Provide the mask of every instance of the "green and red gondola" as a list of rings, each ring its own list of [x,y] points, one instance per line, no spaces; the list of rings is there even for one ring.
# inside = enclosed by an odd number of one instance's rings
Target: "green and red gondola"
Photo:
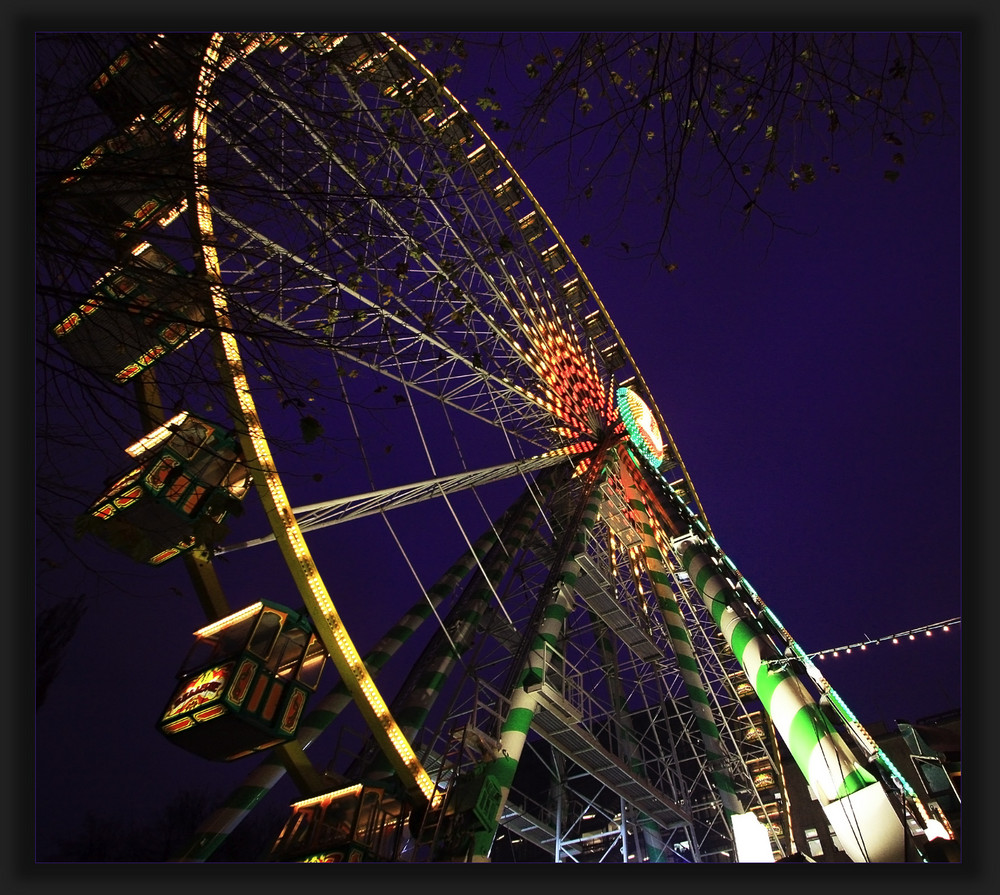
[[[295,736],[307,699],[316,690],[327,657],[306,613],[294,611],[278,603],[263,600],[194,632],[196,640],[178,675],[178,683],[158,721],[158,729],[176,745],[211,761],[230,761],[286,742]]]

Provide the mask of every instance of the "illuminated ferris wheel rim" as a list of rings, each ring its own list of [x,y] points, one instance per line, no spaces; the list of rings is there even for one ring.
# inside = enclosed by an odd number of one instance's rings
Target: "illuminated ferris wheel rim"
[[[300,526],[273,462],[265,434],[252,397],[236,337],[230,331],[223,273],[216,250],[215,219],[231,223],[226,213],[216,209],[207,185],[210,160],[209,127],[219,106],[208,98],[220,73],[238,60],[234,55],[217,64],[223,36],[213,36],[199,86],[195,115],[195,160],[199,178],[195,213],[205,267],[216,284],[213,293],[225,361],[221,363],[239,411],[242,438],[272,529],[322,639],[345,681],[358,680],[355,698],[377,736],[382,731],[383,748],[396,756],[396,768],[403,778],[412,780],[428,800],[434,797],[430,781],[389,714],[388,708],[369,678],[311,558]],[[543,302],[527,277],[518,292],[535,298],[507,311],[519,328],[520,338],[509,342],[513,358],[540,383],[518,383],[500,370],[492,374],[493,389],[509,393],[541,410],[556,423],[554,431],[564,449],[586,450],[586,441],[624,421],[635,443],[655,467],[663,462],[664,446],[653,411],[631,388],[619,388],[616,402],[614,376],[597,368],[598,354],[586,348],[582,328],[576,338],[558,323],[559,302]],[[484,131],[469,117],[467,121],[523,192],[596,304],[596,316],[630,363],[630,357],[610,319],[562,237]],[[300,253],[278,247],[261,235],[254,236],[260,243],[274,246],[306,270],[311,266]],[[426,78],[431,76],[410,54],[385,35],[391,53],[395,49]],[[381,202],[372,207],[391,223],[392,211]],[[481,312],[489,321],[490,331],[498,335],[503,332],[490,315]],[[443,88],[452,105],[467,115],[460,103]],[[365,300],[361,290],[348,288],[356,300]],[[315,130],[299,120],[306,133]],[[342,169],[350,172],[350,165],[341,162]],[[401,329],[414,332],[408,322]],[[636,379],[642,381],[632,361]]]
[[[441,796],[396,724],[348,634],[310,554],[279,477],[251,395],[235,335],[228,331],[228,309],[214,239],[210,198],[204,181],[208,163],[206,149],[211,88],[217,75],[223,34],[212,34],[200,73],[193,113],[192,143],[195,178],[195,210],[203,267],[213,284],[212,297],[221,347],[218,368],[232,396],[233,410],[242,426],[239,436],[273,532],[320,638],[373,733],[399,773],[406,789],[419,793],[433,806]]]
[[[414,762],[377,691],[364,676],[359,659],[314,568],[295,516],[284,494],[245,375],[235,329],[227,326],[227,295],[216,253],[215,208],[206,185],[208,167],[207,144],[208,122],[212,114],[209,92],[220,69],[212,71],[223,38],[217,34],[212,40],[197,93],[193,118],[195,181],[193,212],[197,221],[198,244],[212,289],[224,358],[220,363],[239,409],[233,413],[243,434],[247,457],[257,474],[258,486],[275,533],[281,536],[283,551],[312,617],[321,617],[328,628],[324,643],[334,642],[339,653],[338,667],[345,681],[357,677],[356,697],[359,692],[369,708],[366,718],[373,730],[384,729],[383,743],[396,750],[396,767],[405,784],[408,772],[419,790],[430,800],[434,797],[422,769]],[[516,358],[545,385],[532,392],[522,381],[509,387],[567,428],[560,438],[577,438],[602,433],[602,424],[620,421],[628,433],[633,447],[655,467],[662,459],[664,444],[652,410],[635,389],[624,385],[614,392],[604,390],[614,379],[605,376],[592,365],[585,339],[568,340],[546,307],[542,304],[511,310],[529,344],[517,347]],[[712,557],[694,556],[694,561],[711,566]],[[579,413],[581,397],[587,401],[586,413]],[[652,533],[664,539],[651,518]],[[337,662],[337,651],[328,645],[328,650]],[[588,512],[595,511],[600,501],[591,503]]]
[[[212,39],[197,92],[192,129],[196,177],[191,210],[196,226],[195,242],[209,279],[217,326],[212,329],[221,348],[220,369],[229,386],[233,416],[270,523],[319,635],[344,681],[355,681],[354,695],[372,732],[382,732],[383,753],[396,755],[395,768],[405,787],[433,801],[431,785],[363,668],[311,558],[297,516],[286,497],[255,402],[258,395],[247,376],[246,356],[241,350],[241,327],[230,323],[229,283],[218,260],[225,251],[224,227],[238,227],[244,236],[250,233],[254,220],[233,223],[238,206],[218,204],[226,182],[213,179],[213,132],[224,149],[228,109],[212,92],[225,66],[215,63],[224,37],[217,35]],[[500,271],[503,284],[518,283],[513,291],[498,287],[488,293],[501,309],[506,309],[518,335],[510,338],[492,316],[481,332],[494,334],[498,346],[509,348],[510,368],[523,372],[519,380],[500,367],[481,374],[464,365],[470,380],[478,378],[533,409],[561,445],[573,446],[607,440],[611,429],[619,428],[620,418],[614,395],[615,378],[591,340],[611,329],[611,341],[628,356],[612,323],[592,290],[587,296],[598,308],[585,318],[596,326],[594,334],[576,318],[571,328],[564,325],[569,318],[557,295],[514,263],[532,247],[528,238]],[[280,245],[258,231],[256,246],[266,246],[313,274],[295,242]],[[573,270],[582,280],[583,272],[546,217],[541,233],[557,240]],[[413,338],[412,346],[449,345],[441,337]],[[602,497],[588,494],[587,511],[594,522]],[[351,286],[346,290],[358,302],[364,299],[364,289]],[[390,322],[415,335],[398,314]],[[485,261],[473,252],[478,276]],[[482,156],[475,150],[467,154],[469,165]],[[541,213],[539,206],[523,187],[534,211]],[[511,293],[517,298],[514,304],[501,304]],[[228,64],[240,70],[238,53]],[[273,201],[282,203],[288,196],[280,191]],[[477,195],[488,195],[480,182]],[[505,173],[516,176],[505,162]],[[377,209],[389,208],[382,199]],[[494,147],[483,135],[484,146]],[[470,118],[469,127],[479,133]]]
[[[273,531],[319,634],[345,681],[357,680],[355,698],[377,736],[382,731],[384,749],[396,756],[395,765],[404,780],[409,777],[428,800],[434,797],[431,783],[397,728],[343,626],[306,546],[302,531],[277,472],[245,371],[238,340],[228,321],[227,291],[217,248],[224,241],[216,236],[216,221],[232,224],[233,218],[217,207],[208,185],[211,158],[210,123],[223,108],[209,98],[219,75],[240,58],[236,55],[222,56],[223,35],[214,35],[200,77],[194,114],[195,212],[203,265],[213,283],[212,292],[221,349],[219,367],[229,384],[244,449]],[[488,375],[495,391],[507,391],[545,414],[557,424],[553,430],[562,446],[556,453],[586,451],[588,438],[596,437],[617,421],[610,376],[598,370],[596,353],[584,347],[582,330],[575,339],[557,320],[558,302],[548,303],[531,286],[530,276],[519,291],[523,304],[507,309],[521,336],[509,342],[513,357],[537,382],[518,382],[499,371]],[[311,266],[302,256],[254,232],[259,243],[274,248],[306,270]],[[564,241],[545,217],[547,228],[582,279],[583,274]],[[499,160],[503,158],[498,149],[470,118],[469,123]],[[412,66],[429,76],[407,52],[387,38]],[[493,333],[503,335],[490,314],[480,311]],[[537,213],[542,211],[519,178],[516,178]],[[393,215],[380,204],[372,206],[390,221]],[[247,55],[262,44],[273,40],[250,41]],[[365,298],[358,289],[347,289],[358,301]],[[242,224],[242,233],[252,232],[252,227]],[[452,104],[465,111],[449,93]],[[413,333],[408,323],[400,328]],[[530,292],[535,300],[524,302]],[[611,322],[598,302],[599,311]]]

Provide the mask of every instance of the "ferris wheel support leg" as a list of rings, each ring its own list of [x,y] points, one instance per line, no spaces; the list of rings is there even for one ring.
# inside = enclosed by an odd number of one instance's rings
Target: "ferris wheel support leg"
[[[766,711],[815,794],[848,855],[856,862],[901,862],[905,860],[905,831],[882,786],[856,759],[795,674],[788,669],[769,665],[767,661],[775,652],[752,619],[743,618],[737,611],[738,599],[695,536],[678,544],[682,564],[760,699]],[[672,527],[677,535],[688,535],[674,516]]]
[[[199,827],[187,849],[175,860],[198,862],[207,860],[260,801],[286,774],[286,766],[279,754],[271,754],[228,796],[224,803]],[[474,543],[428,591],[426,600],[417,603],[387,632],[365,656],[365,665],[374,676],[432,614],[434,610],[477,565],[479,557],[484,555],[496,540],[496,529],[502,525],[502,520],[490,526]],[[307,715],[300,726],[296,739],[299,748],[304,751],[339,715],[351,702],[351,694],[341,680]]]
[[[587,539],[597,520],[600,508],[599,485],[605,474],[603,451],[598,451],[584,485],[582,512],[576,525],[571,525],[565,534],[572,540],[555,580],[554,595],[547,604],[536,632],[526,632],[525,636],[532,638],[530,651],[523,664],[511,697],[509,710],[501,726],[498,757],[486,765],[485,772],[498,784],[501,795],[495,819],[490,829],[475,835],[470,861],[475,862],[488,861],[497,827],[509,794],[530,727],[538,708],[538,696],[526,688],[530,681],[543,679],[543,669],[539,664],[557,643],[565,621],[575,601],[575,586],[580,574],[579,555],[585,548]]]
[[[636,757],[638,738],[630,717],[626,710],[626,700],[618,672],[618,665],[613,644],[606,628],[598,637],[598,646],[601,652],[611,695],[611,701],[617,716],[617,722],[622,733],[623,745],[620,755],[637,775],[643,775],[642,763]],[[667,852],[661,831],[657,824],[646,814],[639,814],[636,822],[642,834],[642,844],[651,863],[660,863]],[[600,627],[601,619],[592,611],[589,615],[596,630]]]
[[[624,478],[627,499],[639,523],[642,539],[643,560],[664,622],[671,647],[677,657],[678,665],[706,752],[712,777],[729,824],[732,814],[744,814],[744,808],[737,794],[737,786],[731,775],[723,770],[728,755],[710,704],[708,693],[700,672],[700,666],[673,591],[670,586],[670,579],[655,535],[663,532],[654,532],[652,518],[629,473]],[[627,465],[623,460],[622,469],[628,469]]]
[[[525,491],[512,508],[497,540],[476,574],[471,578],[464,594],[458,599],[444,621],[448,636],[440,629],[431,640],[400,689],[397,699],[392,706],[392,712],[405,736],[412,740],[420,731],[441,692],[442,686],[459,663],[459,659],[472,645],[479,625],[496,591],[496,587],[510,563],[510,558],[518,552],[531,530],[531,524],[539,512],[531,491]],[[368,780],[388,777],[393,771],[381,755],[362,775]]]

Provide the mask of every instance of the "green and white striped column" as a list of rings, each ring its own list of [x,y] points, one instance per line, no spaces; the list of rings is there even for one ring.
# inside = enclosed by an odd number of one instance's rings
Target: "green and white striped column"
[[[891,760],[871,736],[858,719],[777,617],[771,608],[766,605],[749,582],[711,536],[706,539],[713,550],[713,555],[725,565],[743,590],[748,593],[757,607],[779,633],[783,642],[787,644],[785,655],[793,657],[801,663],[809,677],[848,727],[856,742],[870,759],[876,761],[893,782],[904,793],[909,804],[926,826],[930,819],[929,813],[916,793]]]
[[[364,659],[366,669],[374,676],[442,602],[478,565],[497,540],[496,531],[510,514],[509,509],[497,524],[488,528],[427,593],[428,599],[415,604],[376,644]],[[286,769],[280,758],[271,753],[197,830],[190,846],[175,860],[197,862],[207,860],[260,801],[284,776]],[[342,680],[319,703],[303,720],[295,737],[304,750],[329,726],[353,700]]]
[[[555,585],[555,594],[545,609],[536,633],[526,632],[525,636],[532,637],[530,651],[512,693],[509,710],[501,726],[498,758],[486,765],[486,773],[494,778],[501,791],[501,798],[496,819],[491,829],[476,836],[472,856],[472,862],[488,861],[498,821],[509,794],[530,727],[538,708],[538,697],[525,687],[543,680],[546,652],[558,646],[565,620],[574,605],[576,583],[580,574],[578,556],[585,550],[587,539],[597,520],[600,508],[600,482],[604,475],[603,471],[589,480],[589,490],[582,495],[586,503],[576,530],[567,532],[573,539],[559,572]]]
[[[731,648],[783,740],[822,804],[827,804],[873,783],[874,779],[866,770],[858,765],[853,755],[796,676],[787,668],[772,666],[765,660],[772,651],[753,622],[740,617],[733,604],[734,595],[708,555],[694,540],[679,545],[681,561],[709,611]]]
[[[671,585],[671,579],[657,543],[650,514],[628,470],[631,464],[622,458],[622,477],[628,503],[635,515],[642,537],[642,548],[645,565],[677,664],[688,696],[705,749],[711,776],[729,823],[729,818],[735,814],[743,814],[745,809],[738,796],[736,783],[726,768],[727,751],[724,746],[701,673],[700,665]]]
[[[905,860],[905,831],[884,789],[857,760],[796,675],[788,668],[769,664],[768,659],[779,658],[754,619],[742,616],[737,596],[717,568],[708,549],[676,506],[677,498],[667,485],[657,505],[665,512],[664,521],[674,538],[672,547],[744,671],[766,711],[823,808],[845,851],[855,862],[897,862]]]

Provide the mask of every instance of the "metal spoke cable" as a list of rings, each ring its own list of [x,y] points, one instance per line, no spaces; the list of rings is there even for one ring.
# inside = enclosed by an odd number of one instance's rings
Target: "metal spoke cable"
[[[419,417],[408,390],[407,385],[404,381],[403,386],[407,402],[410,408],[412,416],[432,474],[436,476],[437,472]],[[472,550],[472,544],[460,519],[447,495],[446,491],[438,484],[437,489],[445,504],[448,508],[468,548]],[[503,604],[500,596],[482,565],[480,558],[476,556],[476,562],[484,578],[500,609],[509,623],[513,626],[513,621]]]
[[[383,510],[380,515],[394,540],[399,551],[411,572],[440,629],[454,647],[444,621],[439,614],[435,605],[420,579],[387,516]],[[374,478],[363,439],[361,435],[353,405],[349,400],[343,376],[338,376],[341,391],[349,416],[361,456],[367,472],[370,487],[374,489],[375,485]],[[474,549],[471,543],[467,541],[467,546],[474,554]]]
[[[282,100],[275,96],[275,102],[301,124],[325,156],[335,161],[342,170],[360,186],[364,186],[359,177],[333,150],[326,139],[319,135],[315,129]],[[410,238],[409,230],[401,224],[396,215],[381,202],[372,197],[370,202],[372,209],[378,213],[378,217],[387,223],[391,231],[404,241]],[[458,240],[465,256],[464,260],[471,265],[488,284],[493,280],[482,267],[477,256],[469,248],[466,240]],[[481,315],[494,337],[506,341],[506,334],[491,315],[480,309]],[[473,215],[465,200],[465,191],[456,186],[455,192],[462,204],[467,220],[479,220],[478,216]],[[420,180],[396,147],[391,152],[406,169],[416,183]],[[504,291],[494,287],[492,297],[508,310],[512,310],[506,298]],[[432,209],[440,218],[448,233],[448,225],[443,211],[437,203],[432,203]],[[364,110],[375,125],[373,113],[369,108]],[[438,274],[445,273],[436,263],[432,261]],[[369,226],[373,225],[376,215],[369,216]],[[260,88],[266,90],[266,85],[261,81]],[[514,294],[521,294],[518,289]]]

